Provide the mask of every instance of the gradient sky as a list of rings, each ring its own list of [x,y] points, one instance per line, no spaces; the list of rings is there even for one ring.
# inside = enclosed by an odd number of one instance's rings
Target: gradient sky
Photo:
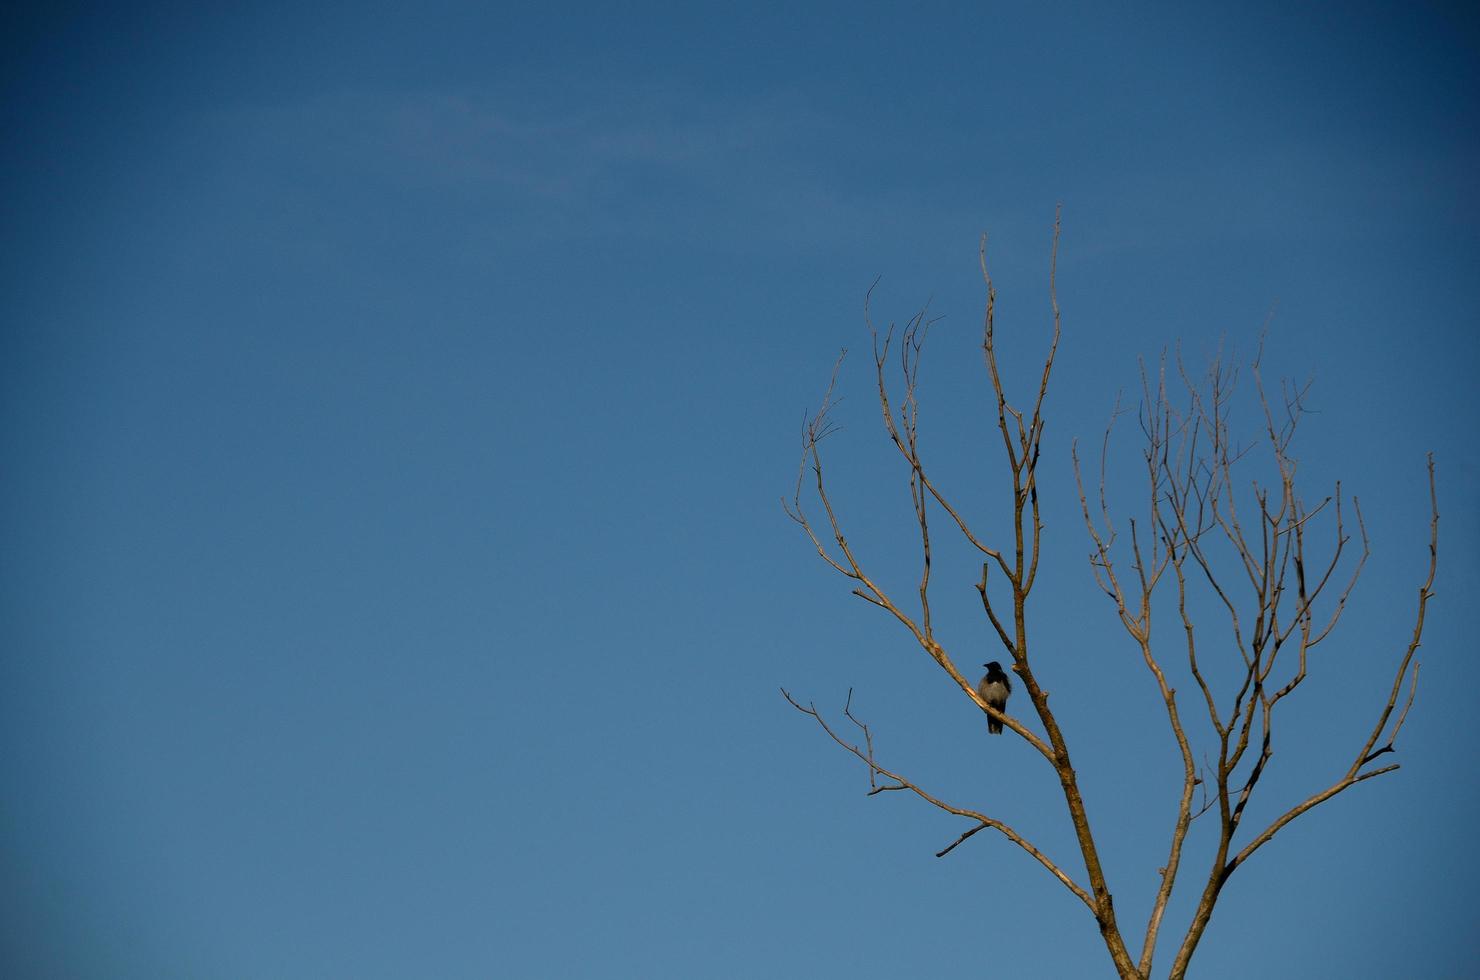
[[[1338,479],[1363,500],[1374,554],[1342,631],[1322,649],[1250,819],[1266,821],[1343,771],[1370,724],[1408,633],[1426,555],[1425,451],[1437,454],[1443,517],[1440,571],[1399,772],[1361,785],[1296,822],[1232,879],[1194,966],[1197,977],[1462,977],[1476,953],[1475,591],[1480,220],[1476,18],[1457,4],[741,4],[503,4],[13,5],[0,20],[0,325],[0,643],[0,973],[15,978],[805,977],[1106,977],[1110,964],[1086,910],[1017,849],[989,833],[936,860],[965,825],[897,793],[867,799],[865,771],[781,700],[779,685],[835,711],[850,688],[884,759],[955,801],[1003,815],[1082,878],[1053,775],[1019,738],[986,739],[981,718],[899,629],[819,563],[777,502],[793,485],[800,417],[819,398],[838,348],[852,347],[830,459],[854,544],[902,592],[915,574],[904,478],[871,402],[862,297],[876,276],[875,316],[903,320],[928,301],[937,315],[923,371],[926,441],[974,513],[999,527],[1004,476],[981,410],[979,235],[988,231],[1010,387],[1023,393],[1047,336],[1047,269],[1054,205],[1064,210],[1058,282],[1065,327],[1044,445],[1045,565],[1032,610],[1037,664],[1070,740],[1126,930],[1145,920],[1180,774],[1152,686],[1090,574],[1067,461],[1074,437],[1096,443],[1119,390],[1135,401],[1137,359],[1176,344],[1198,365],[1222,343],[1247,361],[1272,310],[1265,375],[1315,376],[1299,457],[1312,500]],[[966,555],[942,549],[940,629],[961,664],[991,655]],[[1179,930],[1208,852],[1200,829],[1167,928]],[[1112,483],[1134,507],[1136,447],[1127,426]]]

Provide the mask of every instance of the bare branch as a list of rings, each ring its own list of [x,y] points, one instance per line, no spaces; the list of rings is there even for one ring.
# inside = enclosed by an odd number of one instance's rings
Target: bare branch
[[[870,795],[893,790],[906,790],[947,813],[976,820],[979,826],[964,835],[936,856],[943,856],[976,831],[988,827],[996,830],[1031,856],[1094,912],[1095,904],[1090,895],[1044,853],[1006,823],[976,811],[954,806],[929,793],[912,781],[880,765],[874,757],[871,737],[866,739],[866,749],[842,739],[832,728],[813,703],[803,706],[782,687],[781,692],[788,702],[801,713],[811,716],[833,741],[865,763],[870,771]],[[867,734],[868,729],[851,714],[851,689],[845,714]],[[894,785],[878,785],[875,774],[894,781]]]
[[[1437,568],[1437,553],[1439,514],[1437,498],[1435,463],[1431,452],[1426,460],[1431,510],[1428,571],[1425,580],[1418,590],[1418,599],[1414,625],[1410,641],[1399,663],[1387,701],[1352,767],[1353,773],[1377,755],[1373,749],[1390,719],[1411,663],[1413,676],[1409,698],[1387,740],[1386,748],[1391,749],[1402,726],[1416,691],[1418,665],[1413,660],[1420,645],[1428,601],[1433,595],[1432,588]]]

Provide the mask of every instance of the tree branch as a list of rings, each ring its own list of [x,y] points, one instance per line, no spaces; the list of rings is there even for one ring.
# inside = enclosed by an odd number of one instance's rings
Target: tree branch
[[[781,692],[788,702],[801,713],[811,716],[833,741],[865,763],[870,772],[870,796],[889,791],[908,791],[948,814],[975,819],[979,825],[960,836],[957,840],[935,856],[942,857],[979,830],[989,828],[996,830],[1031,856],[1093,912],[1096,906],[1090,895],[1041,850],[1004,822],[976,811],[955,806],[931,794],[909,779],[880,765],[874,757],[872,739],[867,727],[851,713],[851,688],[844,714],[864,731],[866,749],[840,738],[811,701],[805,707],[782,687]],[[875,775],[894,781],[893,785],[879,785]]]

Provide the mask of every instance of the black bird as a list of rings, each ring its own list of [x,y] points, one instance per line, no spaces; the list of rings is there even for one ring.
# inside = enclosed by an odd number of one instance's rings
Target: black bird
[[[1008,675],[1003,671],[999,662],[993,661],[983,665],[988,671],[978,685],[977,692],[986,703],[1000,712],[1005,712],[1006,703],[1011,692],[1011,684]],[[1004,722],[988,716],[988,729],[990,734],[1001,734]]]

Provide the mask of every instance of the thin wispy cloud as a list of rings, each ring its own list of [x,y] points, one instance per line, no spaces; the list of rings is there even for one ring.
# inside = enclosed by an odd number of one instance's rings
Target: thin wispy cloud
[[[733,103],[643,86],[566,88],[559,97],[492,91],[338,92],[286,104],[235,109],[214,118],[209,128],[234,164],[278,172],[284,180],[308,177],[379,186],[387,193],[429,195],[495,213],[502,233],[540,238],[620,236],[645,239],[708,240],[739,233],[807,247],[845,244],[867,230],[905,226],[941,210],[905,183],[865,196],[856,192],[858,156],[867,150],[867,134],[792,96]]]

